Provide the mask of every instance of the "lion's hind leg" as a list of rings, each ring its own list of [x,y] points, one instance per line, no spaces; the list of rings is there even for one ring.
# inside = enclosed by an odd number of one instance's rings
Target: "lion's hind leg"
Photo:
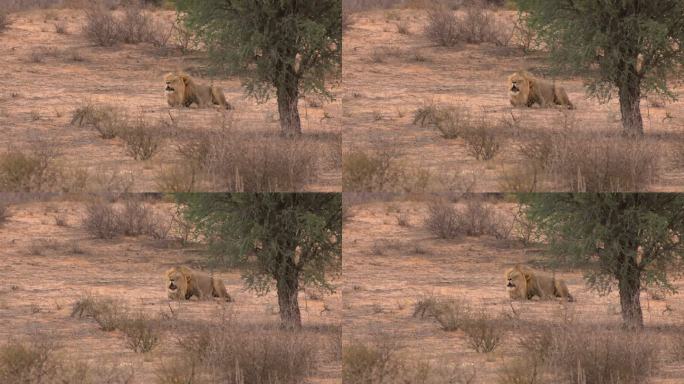
[[[557,280],[557,278],[554,282],[554,295],[557,297],[563,298],[568,300],[569,302],[573,302],[574,300],[573,296],[570,294],[568,289],[564,281],[562,280]]]
[[[573,109],[575,108],[573,104],[571,103],[567,94],[563,87],[554,85],[554,102],[555,104],[568,107],[568,109]]]
[[[225,97],[225,96],[220,88],[212,85],[211,89],[211,93],[212,103],[223,107],[226,109],[232,109],[232,107],[227,101]]]
[[[219,279],[214,278],[212,281],[212,296],[215,297],[223,298],[228,302],[232,302],[232,298],[231,297],[227,292],[227,291],[223,282]]]

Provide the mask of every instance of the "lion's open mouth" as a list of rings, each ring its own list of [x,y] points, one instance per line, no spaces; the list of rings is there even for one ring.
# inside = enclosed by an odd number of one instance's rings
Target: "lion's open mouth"
[[[172,291],[174,291],[178,288],[177,287],[172,281],[169,285],[168,289]]]
[[[511,87],[510,92],[513,93],[518,93],[519,91],[518,87],[515,84]]]
[[[511,282],[509,281],[507,285],[508,288],[515,288],[515,285]]]
[[[175,90],[175,89],[168,85],[167,85],[165,89],[166,92],[174,92]]]

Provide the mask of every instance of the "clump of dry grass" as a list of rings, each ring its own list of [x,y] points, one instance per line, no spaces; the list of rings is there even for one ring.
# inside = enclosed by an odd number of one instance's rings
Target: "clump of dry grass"
[[[99,46],[108,47],[115,45],[120,41],[120,28],[117,20],[113,14],[101,7],[93,7],[93,8],[86,10],[86,22],[83,28],[83,32],[87,39]]]
[[[0,33],[4,32],[12,23],[11,19],[10,19],[8,14],[4,11],[0,11]]]
[[[125,319],[119,327],[125,335],[127,344],[134,352],[145,353],[152,351],[159,343],[161,339],[160,325],[158,320],[151,318],[142,311]]]
[[[102,201],[91,202],[87,207],[86,213],[82,220],[82,224],[86,231],[97,238],[104,239],[111,239],[120,235],[131,236],[149,235],[158,239],[163,239],[168,235],[169,231],[170,223],[161,216],[156,214],[147,204],[136,198],[128,198],[123,202],[123,206],[118,208],[113,204]]]
[[[220,324],[196,325],[179,340],[179,346],[184,352],[171,364],[163,364],[157,373],[159,383],[193,382],[198,379],[199,371],[207,374],[203,377],[219,382],[230,384],[266,384],[274,382],[289,384],[301,383],[313,371],[320,360],[316,354],[321,350],[320,342],[301,331],[292,332],[266,326],[240,324],[231,319],[225,319]],[[173,367],[196,367],[190,372]]]
[[[94,319],[99,325],[101,330],[109,332],[120,328],[128,318],[128,312],[124,305],[120,302],[109,298],[103,298],[86,294],[73,304],[71,317],[85,318],[89,317]]]
[[[513,26],[505,24],[496,19],[496,15],[481,2],[475,1],[464,8],[463,14],[459,16],[451,8],[439,4],[428,11],[428,22],[425,28],[425,33],[428,39],[441,46],[453,47],[461,43],[470,43],[474,44],[491,43],[501,46],[505,46],[509,44],[513,34]]]
[[[127,126],[119,134],[123,140],[126,146],[127,153],[137,160],[148,160],[154,156],[162,146],[164,139],[164,131],[161,125],[151,124],[146,121],[141,115],[137,120]]]
[[[137,44],[145,42],[156,44],[169,39],[160,39],[159,34],[162,33],[158,28],[160,24],[154,24],[152,18],[139,3],[127,4],[121,17],[117,17],[113,12],[98,4],[92,6],[86,9],[86,23],[83,28],[83,32],[87,39],[99,46],[108,47],[120,43]],[[169,32],[163,32],[164,36],[170,34]]]
[[[404,356],[400,351],[401,347],[397,340],[386,334],[374,335],[372,340],[365,342],[355,341],[344,347],[342,355],[342,363],[343,367],[342,378],[345,383],[371,384],[376,383],[398,384],[405,383],[440,384],[446,383],[463,384],[473,383],[476,375],[476,370],[466,370],[452,361],[429,362],[414,358]]]
[[[499,322],[494,319],[484,311],[479,311],[481,312],[468,318],[465,322],[462,328],[466,336],[469,346],[479,353],[487,353],[491,352],[500,345],[503,340],[504,331]]]
[[[37,145],[33,149],[25,151],[10,148],[6,153],[0,153],[0,190],[6,191],[23,192],[32,192],[48,190],[57,184],[59,175],[59,169],[55,166],[54,161],[56,154],[53,149],[46,145]]]
[[[492,206],[477,198],[468,198],[463,206],[458,207],[443,201],[432,202],[428,207],[429,211],[425,224],[429,231],[440,238],[447,239],[454,239],[463,236],[474,236],[491,235],[496,237],[500,237],[500,228],[498,224],[501,220],[500,216]]]
[[[106,139],[113,139],[128,128],[128,122],[125,115],[118,109],[114,107],[106,105],[95,105],[91,103],[87,103],[74,110],[72,117],[71,124],[89,128],[98,132],[101,138]]]
[[[470,321],[471,314],[471,310],[469,306],[460,300],[439,298],[432,296],[426,296],[415,303],[413,317],[433,319],[438,322],[444,331],[455,331],[461,328]]]
[[[397,153],[391,149],[387,148],[370,152],[355,151],[347,153],[344,157],[343,162],[343,190],[364,191],[382,191],[391,190],[400,184],[402,176],[402,169],[397,159]]]

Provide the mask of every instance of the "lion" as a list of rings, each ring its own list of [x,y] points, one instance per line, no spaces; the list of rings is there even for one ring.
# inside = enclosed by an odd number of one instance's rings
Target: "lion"
[[[168,297],[173,300],[188,299],[195,295],[199,300],[209,299],[213,297],[217,297],[222,298],[231,303],[232,298],[227,292],[223,283],[220,279],[212,277],[201,272],[196,271],[184,266],[170,268],[165,274]]]
[[[177,74],[173,73],[169,73],[163,77],[166,85],[165,90],[168,104],[173,107],[182,106],[189,107],[194,103],[201,108],[207,107],[213,104],[221,106],[227,109],[232,109],[232,107],[226,100],[222,90],[216,86],[211,86],[196,84],[189,75],[182,73]]]
[[[574,109],[574,105],[570,101],[563,87],[535,77],[526,71],[518,71],[508,77],[510,102],[513,106],[520,107],[525,106],[530,107],[536,103],[543,107],[549,107],[555,105],[559,105],[564,106],[570,109]]]
[[[542,299],[547,299],[555,297],[560,297],[572,302],[574,299],[563,280],[552,277],[542,275],[533,270],[517,265],[506,271],[505,275],[507,282],[506,286],[511,299],[529,300],[536,296]]]

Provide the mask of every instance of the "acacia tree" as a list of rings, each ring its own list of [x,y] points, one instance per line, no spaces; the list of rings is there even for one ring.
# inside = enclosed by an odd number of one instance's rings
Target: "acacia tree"
[[[551,51],[554,60],[558,65],[578,70],[586,70],[593,75],[587,85],[589,93],[603,103],[611,98],[616,87],[619,100],[624,134],[632,136],[643,135],[643,124],[640,108],[640,99],[643,94],[654,92],[675,99],[668,87],[668,77],[679,70],[679,63],[684,63],[684,16],[684,1],[677,0],[517,0],[521,12],[526,12],[529,25],[538,33],[539,37]]]
[[[326,86],[326,77],[340,69],[342,28],[341,21],[341,0],[175,0],[178,12],[183,12],[185,22],[207,46],[211,57],[219,66],[241,76],[247,93],[261,102],[267,101],[275,89],[282,133],[289,136],[302,133],[298,106],[299,93],[316,93],[331,98]]]
[[[539,230],[549,241],[551,250],[560,255],[569,256],[589,265],[585,278],[590,287],[602,294],[608,294],[617,282],[619,292],[623,323],[629,328],[643,328],[643,319],[640,301],[641,287],[654,286],[674,293],[675,289],[668,280],[671,273],[678,274],[684,261],[684,244],[680,241],[684,231],[684,194],[641,194],[637,193],[615,194],[558,194],[548,193],[521,196],[528,217],[539,226]]]
[[[178,202],[183,206],[184,216],[195,225],[196,231],[206,239],[216,260],[224,264],[243,267],[243,277],[248,288],[265,295],[275,285],[277,293],[282,325],[287,328],[301,328],[301,321],[298,297],[300,285],[317,286],[332,291],[328,276],[339,272],[341,265],[341,235],[342,225],[341,198],[340,194],[310,193],[234,193],[230,194],[199,194],[177,195]]]

